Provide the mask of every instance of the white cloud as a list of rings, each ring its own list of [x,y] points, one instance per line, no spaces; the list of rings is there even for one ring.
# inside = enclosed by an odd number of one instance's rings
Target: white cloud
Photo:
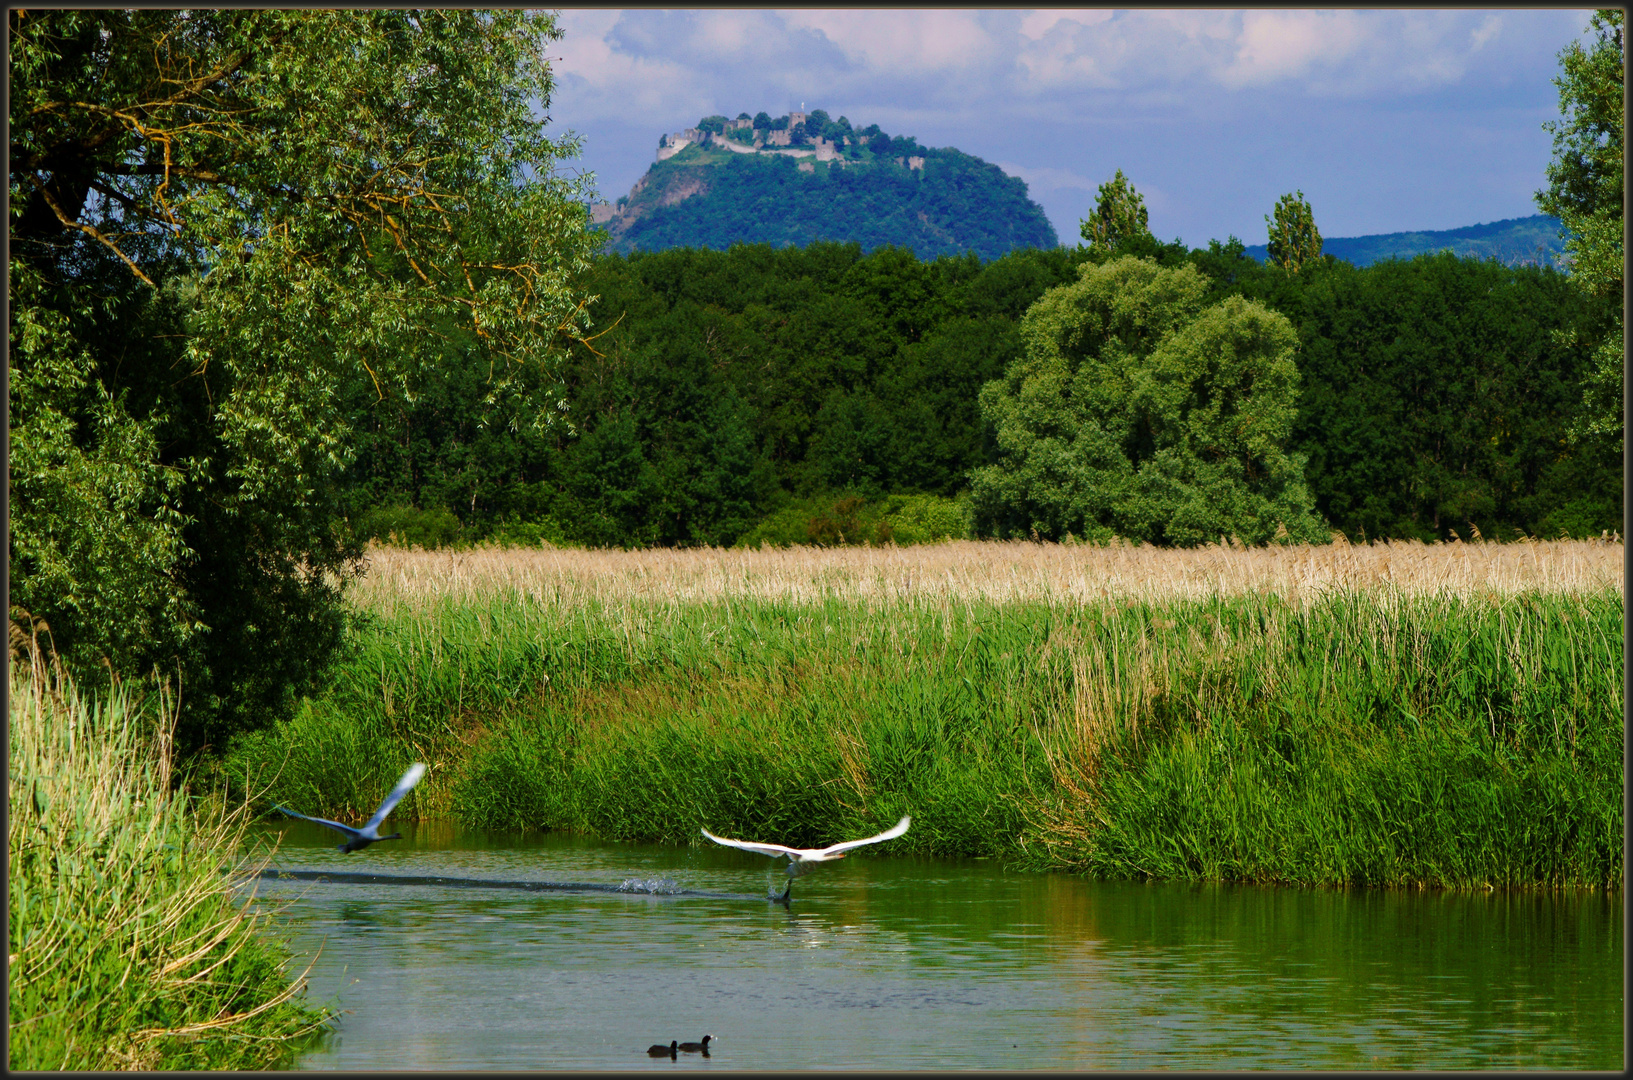
[[[1073,48],[1069,42],[1055,40],[1040,48],[1028,50],[1019,58],[1031,84],[1027,89],[1037,93],[1059,88],[1094,89],[1111,89],[1118,86],[1118,80],[1102,58],[1085,54]]]
[[[735,55],[745,53],[753,48],[758,38],[757,32],[763,28],[765,21],[757,12],[734,10],[699,12],[699,40],[710,47],[710,51],[715,55]]]
[[[562,56],[552,67],[563,91],[557,97],[572,100],[575,118],[596,119],[659,110],[669,111],[676,104],[689,111],[694,83],[689,65],[680,59],[637,56],[614,45],[609,39],[622,17],[619,11],[573,9],[561,12],[560,23],[566,34],[552,49]]]
[[[894,73],[956,71],[982,63],[1001,51],[1002,39],[988,30],[980,12],[969,10],[794,9],[778,13],[789,27],[819,32],[848,58],[874,70]]]
[[[559,17],[567,36],[560,42],[562,87],[591,115],[644,112],[669,102],[667,111],[781,109],[814,99],[881,107],[915,104],[947,109],[980,95],[1056,102],[1069,93],[1138,92],[1167,102],[1216,100],[1219,93],[1278,88],[1320,96],[1397,97],[1465,83],[1473,73],[1494,80],[1512,71],[1511,57],[1534,49],[1537,23],[1568,25],[1573,13],[1446,10],[992,10],[792,9],[655,10],[566,9]]]
[[[1032,42],[1041,39],[1062,21],[1081,26],[1092,26],[1110,19],[1114,13],[1109,10],[1087,10],[1040,9],[1030,12],[1020,23],[1020,34]]]
[[[1230,88],[1278,82],[1303,75],[1316,65],[1332,65],[1345,59],[1358,50],[1370,35],[1357,11],[1252,11],[1244,14],[1233,61],[1221,70],[1211,73],[1217,81]]]
[[[1503,22],[1501,15],[1488,15],[1480,25],[1470,33],[1470,43],[1471,51],[1476,52],[1483,48],[1485,44],[1498,34],[1502,30]]]
[[[1474,70],[1476,53],[1487,52],[1480,62],[1481,76],[1495,79],[1509,66],[1492,54],[1534,53],[1535,32],[1543,21],[1568,33],[1574,13],[1526,12],[1509,15],[1465,10],[1176,10],[1143,10],[1113,12],[1033,11],[1021,17],[1013,36],[1018,91],[1045,96],[1073,90],[1197,91],[1208,86],[1232,91],[1279,87],[1325,96],[1394,97],[1463,83]]]

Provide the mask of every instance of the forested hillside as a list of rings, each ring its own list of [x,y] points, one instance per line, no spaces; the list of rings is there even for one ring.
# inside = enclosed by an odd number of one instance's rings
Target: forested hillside
[[[989,261],[1019,248],[1055,248],[1059,241],[1042,208],[1029,199],[1025,183],[989,163],[954,149],[923,148],[911,137],[889,136],[872,127],[852,134],[847,120],[830,121],[819,111],[793,129],[791,149],[755,151],[752,131],[687,146],[653,165],[623,200],[608,223],[609,251],[621,253],[688,247],[724,250],[737,242],[802,247],[816,241],[856,242],[865,253],[887,244],[909,249],[923,259],[971,252]],[[807,148],[822,139],[826,158]]]
[[[359,383],[354,400],[364,440],[353,471],[355,520],[367,530],[431,542],[494,535],[604,545],[675,545],[882,538],[869,514],[906,506],[927,513],[968,491],[970,471],[992,460],[994,437],[979,408],[979,391],[1020,356],[1019,320],[1046,290],[1076,281],[1083,266],[1100,258],[1082,249],[1019,250],[986,263],[971,254],[925,261],[900,248],[819,243],[776,251],[768,244],[603,256],[584,279],[602,336],[574,347],[565,385],[565,422],[543,435],[530,427],[536,407],[519,395],[479,422],[491,358],[469,347],[428,366],[414,406],[405,412],[373,404],[374,392]],[[1436,255],[1361,268],[1327,259],[1296,274],[1249,259],[1240,244],[1204,249],[1158,246],[1151,253],[1162,265],[1192,265],[1209,279],[1208,303],[1236,294],[1285,315],[1297,332],[1298,399],[1290,444],[1325,522],[1357,538],[1469,536],[1593,534],[1620,526],[1620,465],[1567,452],[1558,434],[1580,403],[1585,352],[1553,334],[1583,316],[1581,295],[1555,270]]]
[[[1506,264],[1554,265],[1564,250],[1560,219],[1546,215],[1534,215],[1523,218],[1509,219],[1448,230],[1408,232],[1347,237],[1325,238],[1322,252],[1363,268],[1384,259],[1409,259],[1420,254],[1449,251],[1460,257],[1480,259],[1490,258]],[[1245,248],[1249,256],[1262,261],[1268,256],[1265,244]]]

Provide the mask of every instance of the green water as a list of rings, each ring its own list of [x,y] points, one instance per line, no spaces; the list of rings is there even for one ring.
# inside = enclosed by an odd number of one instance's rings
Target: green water
[[[961,1068],[1254,1069],[1258,1068],[1621,1069],[1623,1065],[1623,917],[1621,896],[1587,892],[1481,894],[1314,890],[1214,885],[1106,883],[1061,876],[1007,873],[998,864],[891,857],[887,847],[865,851],[796,880],[788,909],[763,899],[785,881],[767,858],[733,850],[608,844],[561,836],[485,834],[403,826],[406,838],[343,857],[320,826],[287,825],[276,865],[287,871],[443,878],[439,884],[297,878],[259,881],[259,896],[282,904],[297,948],[312,956],[311,997],[343,1008],[333,1035],[300,1062],[313,1069],[616,1069]],[[699,1040],[712,1033],[711,1054],[649,1059],[650,1043]],[[543,890],[470,887],[480,881],[567,886]]]

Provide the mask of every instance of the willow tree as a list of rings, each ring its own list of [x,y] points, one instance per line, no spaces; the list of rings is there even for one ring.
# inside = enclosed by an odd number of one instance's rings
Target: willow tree
[[[351,451],[340,395],[348,380],[365,379],[382,402],[404,397],[441,340],[460,335],[491,357],[493,394],[556,363],[563,338],[584,333],[587,303],[568,283],[590,256],[582,183],[554,171],[577,142],[545,133],[552,78],[543,49],[560,35],[551,16],[517,11],[13,10],[10,14],[11,604],[48,621],[57,649],[83,673],[181,673],[185,740],[195,746],[278,716],[319,673],[341,639],[341,588],[360,554],[339,513],[338,479]]]
[[[995,431],[997,462],[971,473],[978,531],[1004,537],[1111,539],[1189,546],[1233,536],[1247,543],[1327,540],[1302,474],[1302,463],[1285,450],[1298,402],[1297,335],[1287,318],[1239,295],[1205,306],[1208,280],[1193,267],[1164,268],[1151,259],[1124,256],[1102,265],[1085,265],[1077,282],[1049,290],[1028,311],[1020,324],[1025,353],[980,393],[981,410]]]

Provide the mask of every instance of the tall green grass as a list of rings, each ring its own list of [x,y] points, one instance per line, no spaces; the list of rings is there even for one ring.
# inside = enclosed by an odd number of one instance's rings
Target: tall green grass
[[[1253,604],[1136,640],[1134,668],[1149,688],[1145,707],[1111,715],[1111,730],[1075,739],[1077,756],[1057,759],[1058,788],[1039,829],[1049,853],[1033,863],[1069,865],[1097,875],[1378,885],[1622,885],[1622,604],[1619,595],[1519,597],[1504,600],[1402,599],[1363,594],[1331,598],[1303,612]]]
[[[262,932],[267,919],[234,891],[248,869],[237,861],[248,814],[172,790],[167,736],[173,712],[161,694],[143,701],[125,687],[100,700],[86,700],[65,682],[12,666],[8,683],[9,1068],[16,1070],[75,1069],[269,1068],[285,1066],[327,1016],[301,1002],[305,980],[286,973],[287,952]]]
[[[238,744],[227,773],[273,777],[275,797],[334,812],[366,814],[410,759],[433,763],[407,813],[448,814],[482,827],[579,829],[609,838],[696,842],[698,826],[814,843],[874,829],[910,812],[916,821],[899,848],[949,855],[997,855],[1018,866],[1110,876],[1383,885],[1620,885],[1622,880],[1622,601],[1618,592],[1425,596],[1368,588],[1301,602],[1255,595],[1201,601],[968,603],[920,597],[889,602],[714,600],[560,605],[497,590],[482,601],[431,603],[368,623],[332,689],[288,725]]]

